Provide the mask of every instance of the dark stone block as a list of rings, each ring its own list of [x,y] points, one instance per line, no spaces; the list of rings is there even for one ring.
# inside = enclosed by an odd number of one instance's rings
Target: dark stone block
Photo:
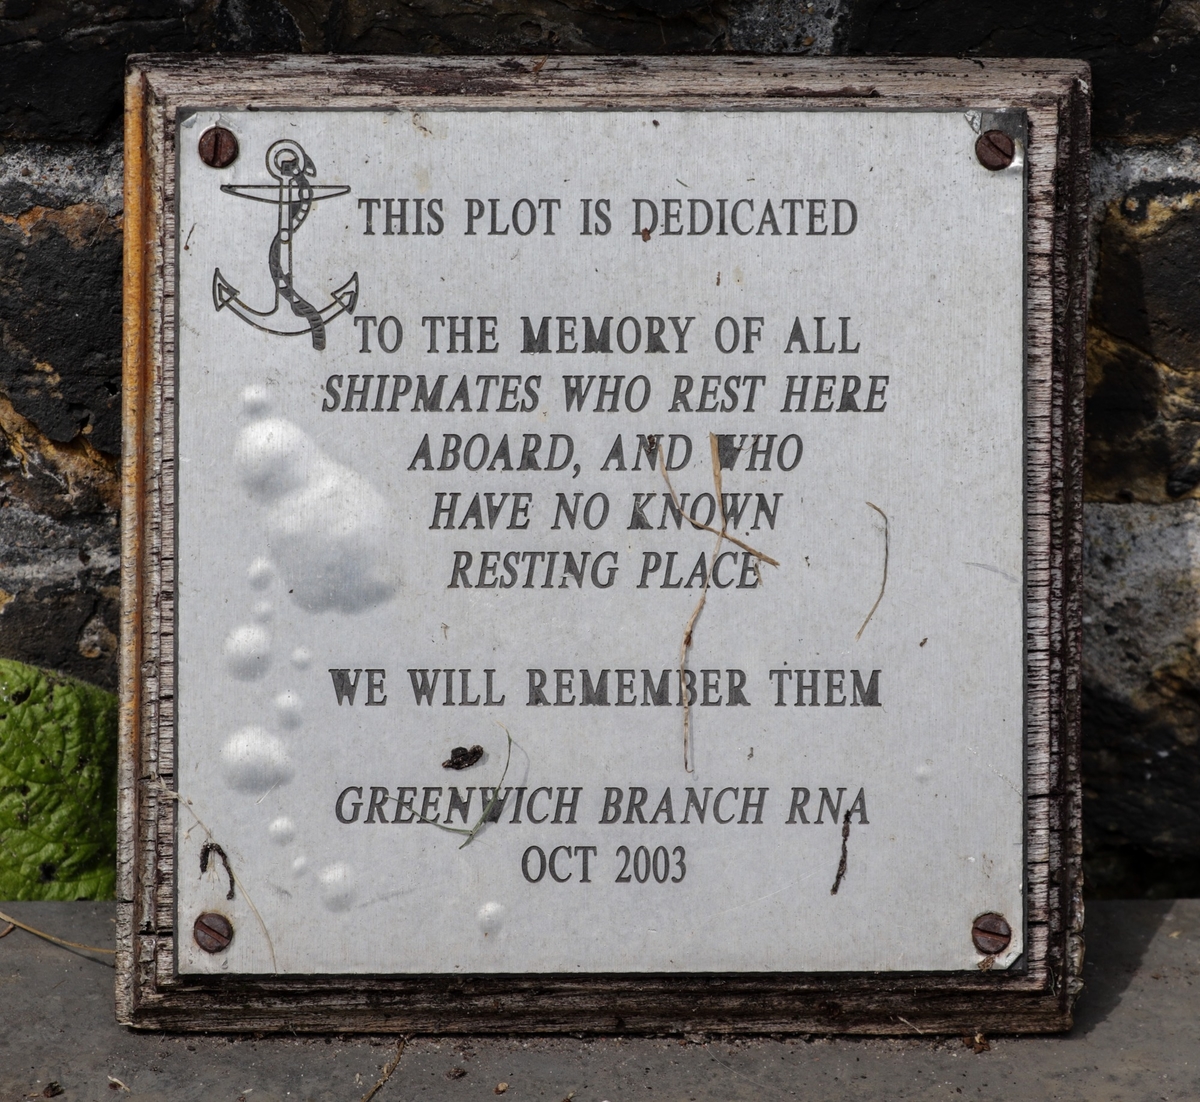
[[[1112,336],[1129,342],[1147,354],[1181,369],[1200,370],[1200,178],[1144,182],[1126,193],[1105,218],[1100,237],[1100,256],[1092,308],[1093,322]]]
[[[155,49],[180,51],[197,47],[197,38],[184,19],[196,5],[182,0],[135,0],[123,4],[78,2],[74,0],[25,0],[0,7],[0,136],[12,138],[96,139],[120,117],[125,59],[129,53]]]
[[[101,145],[78,142],[67,143],[10,142],[0,146],[0,222],[17,216],[35,207],[65,208],[84,201],[98,205],[111,215],[120,215],[122,207],[122,146],[118,140]]]
[[[465,0],[414,0],[410,4],[383,6],[365,0],[345,0],[327,22],[322,49],[350,53],[536,53],[540,52],[665,54],[714,50],[724,46],[727,24],[722,10],[712,3],[689,0],[547,0],[541,3],[514,2],[483,5]]]
[[[83,434],[64,445],[55,444],[0,395],[0,655],[74,675],[111,689],[116,686],[119,583],[118,460],[97,451]]]
[[[1084,891],[1086,899],[1151,899],[1200,898],[1200,859],[1183,859],[1158,855],[1135,846],[1094,843],[1085,826],[1084,859]]]
[[[481,4],[473,0],[416,0],[403,4],[345,0],[138,0],[122,5],[74,0],[23,0],[0,7],[0,138],[55,140],[96,140],[114,131],[121,114],[125,57],[134,52],[530,53],[556,51],[580,53],[667,53],[711,50],[724,47],[728,25],[721,5],[693,0],[554,0]]]
[[[770,26],[783,22],[801,27],[788,49],[804,49],[806,16],[784,19],[769,2],[672,0],[519,0],[484,5],[470,0],[424,0],[384,5],[360,0],[139,0],[123,5],[66,0],[23,0],[0,8],[0,137],[95,140],[113,127],[120,115],[124,58],[135,51],[440,53],[676,53],[728,49],[730,17],[756,16],[760,8]],[[1072,0],[1053,5],[1033,0],[984,0],[852,0],[844,13],[824,12],[825,21],[836,18],[834,53],[1073,57],[1091,61],[1095,76],[1095,132],[1097,136],[1170,141],[1193,131],[1200,94],[1200,13],[1195,4],[1163,4],[1155,0],[1114,0],[1106,5]]]
[[[1194,656],[1181,665],[1156,672],[1160,698],[1156,706],[1143,710],[1113,696],[1101,685],[1085,683],[1083,712],[1084,834],[1089,892],[1110,897],[1127,895],[1163,897],[1194,894],[1200,884],[1200,806],[1195,797],[1200,788],[1200,744],[1194,734],[1200,727],[1200,680]]]
[[[85,203],[59,210],[35,207],[14,218],[0,219],[0,388],[24,417],[32,420],[51,441],[65,443],[83,432],[99,450],[117,455],[120,449],[121,293],[121,241],[119,227],[100,207]]]
[[[120,587],[116,570],[106,576],[85,571],[81,576],[68,582],[47,584],[17,594],[0,609],[0,656],[74,676],[113,691],[117,685],[117,634],[119,622],[118,601],[113,592]]]
[[[224,48],[248,52],[301,52],[302,40],[296,20],[278,0],[222,0],[216,11],[216,38]]]
[[[835,52],[924,56],[1063,57],[1086,60],[1093,66],[1094,88],[1093,134],[1098,138],[1119,138],[1152,141],[1174,140],[1194,132],[1200,98],[1200,13],[1194,3],[1167,4],[1156,0],[1063,0],[1057,4],[1036,0],[982,0],[976,4],[955,0],[851,0]]]
[[[1110,205],[1100,227],[1097,271],[1094,286],[1089,347],[1087,418],[1087,494],[1092,499],[1166,501],[1192,492],[1200,483],[1200,210],[1200,181],[1174,179],[1141,183]]]
[[[0,563],[0,656],[63,672],[113,690],[117,682],[117,634],[119,630],[119,573],[118,534],[115,512],[92,518],[71,517],[63,522],[31,511],[7,492],[22,478],[0,432],[0,527],[4,534],[5,553]]]

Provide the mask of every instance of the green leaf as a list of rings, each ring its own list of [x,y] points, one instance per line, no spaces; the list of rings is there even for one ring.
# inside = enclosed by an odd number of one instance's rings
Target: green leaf
[[[89,684],[7,660],[0,660],[0,900],[112,899],[115,887],[117,704],[115,696]]]

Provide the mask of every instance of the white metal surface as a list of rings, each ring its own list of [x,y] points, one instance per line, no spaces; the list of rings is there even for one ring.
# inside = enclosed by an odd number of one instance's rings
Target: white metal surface
[[[1023,171],[981,168],[970,117],[954,112],[198,112],[181,122],[178,173],[178,652],[179,928],[207,909],[229,914],[236,932],[228,952],[211,957],[181,937],[178,964],[184,972],[609,972],[975,969],[970,923],[982,911],[1004,913],[1015,932],[999,968],[1021,955],[1023,695]],[[722,475],[729,534],[780,563],[760,566],[727,540],[686,658],[698,686],[687,772],[677,671],[668,673],[669,704],[654,706],[643,681],[674,670],[717,539],[665,514],[666,482],[636,441],[655,433],[672,464],[670,486],[691,505],[714,489],[709,433],[748,439]],[[290,209],[291,279],[275,310],[269,253],[279,220],[266,156],[282,140],[304,151],[317,194],[303,221]],[[405,818],[396,794],[444,820],[454,787],[467,804],[452,825],[474,827],[506,765],[504,725],[513,738],[502,814],[471,839]],[[430,353],[430,317],[466,319],[494,319],[495,352],[448,352],[448,321]],[[213,123],[235,131],[242,154],[227,170],[206,167],[195,141]],[[610,199],[611,233],[581,235],[583,200]],[[611,353],[557,350],[585,344],[585,318],[611,321]],[[473,472],[457,456],[445,437],[486,437],[489,457]],[[201,847],[219,842],[238,880],[234,900],[219,860],[199,874]],[[583,410],[566,411],[564,376],[595,377]],[[796,707],[797,671],[818,671],[819,705]],[[524,318],[547,323],[548,353],[523,352]],[[809,377],[805,412],[781,412],[791,377]],[[634,199],[652,200],[659,218],[648,240],[636,232]],[[338,702],[332,670],[361,671],[354,703]],[[422,375],[428,394],[444,374],[440,412],[413,409]],[[621,376],[616,412],[594,412],[605,377]],[[485,747],[470,769],[443,769],[453,746]],[[772,441],[771,471],[750,470],[755,434]],[[607,705],[582,705],[585,669],[593,690],[607,672]],[[784,472],[779,449],[790,435],[803,440],[803,457]],[[690,411],[670,409],[680,375],[691,377]],[[680,235],[663,235],[667,199],[678,201]],[[706,377],[720,377],[710,402],[738,408],[700,412]],[[422,670],[439,678],[426,704],[415,701]],[[517,468],[535,436],[539,470]],[[631,789],[644,790],[643,823],[630,811]],[[659,318],[665,354],[645,349]],[[329,317],[315,346],[312,310]],[[495,455],[507,434],[512,471]]]

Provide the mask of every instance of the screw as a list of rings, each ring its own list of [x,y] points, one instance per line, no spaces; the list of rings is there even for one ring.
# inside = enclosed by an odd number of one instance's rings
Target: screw
[[[217,126],[206,130],[200,137],[198,145],[199,156],[206,165],[215,168],[225,168],[235,161],[239,152],[238,142],[234,134],[226,128]]]
[[[980,163],[989,170],[997,171],[1008,167],[1013,161],[1015,146],[1012,138],[1001,130],[989,130],[980,135],[975,144],[975,152]]]
[[[972,938],[975,948],[982,954],[995,955],[1003,952],[1010,945],[1012,933],[1011,927],[1004,917],[996,913],[990,912],[977,916],[972,927]]]
[[[195,941],[202,950],[209,953],[217,953],[225,950],[229,945],[233,936],[233,928],[227,917],[215,912],[202,913],[195,921],[193,931]]]

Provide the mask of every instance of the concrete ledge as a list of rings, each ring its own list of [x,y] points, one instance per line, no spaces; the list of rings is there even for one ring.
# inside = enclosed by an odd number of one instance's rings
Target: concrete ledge
[[[1088,906],[1086,985],[1072,1034],[1054,1038],[987,1038],[989,1049],[977,1053],[959,1038],[785,1041],[707,1038],[458,1039],[418,1038],[409,1045],[395,1074],[375,1097],[380,1102],[494,1099],[497,1084],[508,1083],[504,1101],[646,1102],[758,1102],[763,1099],[926,1100],[944,1097],[1102,1102],[1200,1099],[1200,900],[1095,902]],[[184,1036],[133,1033],[114,1022],[112,968],[107,958],[56,947],[17,929],[0,941],[0,1100],[42,1097],[52,1081],[62,1085],[62,1100],[278,1102],[312,1100],[355,1102],[373,1085],[394,1050],[394,1039],[382,1037]],[[92,945],[112,946],[115,904],[0,903],[0,910],[59,937]]]

